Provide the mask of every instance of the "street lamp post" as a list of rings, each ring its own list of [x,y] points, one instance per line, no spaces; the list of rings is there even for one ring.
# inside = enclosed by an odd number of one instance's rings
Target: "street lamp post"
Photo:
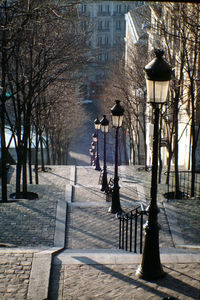
[[[153,150],[152,166],[151,185],[151,197],[150,204],[148,208],[148,218],[147,222],[145,226],[145,236],[144,247],[142,257],[142,261],[136,272],[136,276],[143,279],[150,280],[162,278],[165,274],[162,267],[160,260],[159,245],[159,227],[157,219],[157,215],[159,211],[157,204],[157,180],[158,158],[158,140],[159,118],[159,106],[166,102],[168,94],[169,84],[170,78],[171,80],[172,70],[168,63],[162,58],[164,52],[158,49],[155,50],[156,57],[148,64],[144,68],[146,80],[148,101],[152,106],[154,114]]]
[[[106,157],[106,135],[108,132],[109,126],[109,122],[106,118],[106,115],[104,115],[100,122],[101,126],[101,130],[103,134],[104,138],[104,165],[103,169],[102,184],[101,191],[105,191],[107,187],[108,183],[107,182],[107,174]]]
[[[121,213],[122,211],[120,203],[119,190],[119,186],[118,167],[118,137],[119,129],[122,125],[124,112],[124,108],[120,105],[120,101],[119,100],[115,100],[116,104],[111,108],[112,122],[114,128],[116,128],[115,143],[115,164],[114,179],[114,183],[112,196],[111,205],[108,211],[111,213]]]
[[[91,165],[92,167],[93,163],[94,151],[91,147],[89,150],[89,151],[91,158],[90,166]]]
[[[94,121],[94,125],[96,132],[96,155],[95,166],[95,170],[101,171],[99,170],[101,170],[99,162],[99,152],[98,133],[100,129],[100,122],[98,118],[98,116]]]
[[[92,164],[94,167],[95,163],[95,142],[93,142],[92,141],[91,146],[92,151],[91,152],[93,156],[92,159]]]

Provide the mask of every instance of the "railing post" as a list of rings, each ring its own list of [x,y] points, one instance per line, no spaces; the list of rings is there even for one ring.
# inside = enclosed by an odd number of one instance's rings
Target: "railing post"
[[[126,216],[126,235],[125,248],[127,252],[128,249],[128,216]]]
[[[141,211],[140,226],[140,254],[142,254],[143,239],[143,217],[144,211]]]
[[[130,217],[130,241],[129,239],[130,247],[130,252],[132,252],[132,219],[133,217],[132,212],[131,210]]]
[[[121,233],[122,235],[121,230],[121,225],[122,221],[121,220],[121,216],[119,216],[119,249],[121,249],[121,244],[122,240]]]
[[[122,249],[124,249],[124,218],[123,216],[122,223]]]
[[[137,210],[136,208],[135,217],[135,231],[134,246],[134,253],[138,252],[137,251]]]
[[[133,229],[134,231],[134,253],[137,253],[137,248],[138,236],[140,239],[140,253],[142,253],[142,249],[143,243],[142,239],[143,237],[143,216],[145,212],[145,211],[142,204],[141,206],[134,209],[123,215],[118,216],[119,222],[119,249],[123,249],[126,251],[132,252],[133,244]],[[134,220],[134,230],[133,227],[133,218]],[[140,217],[140,220],[137,219]],[[139,224],[140,221],[140,226]]]

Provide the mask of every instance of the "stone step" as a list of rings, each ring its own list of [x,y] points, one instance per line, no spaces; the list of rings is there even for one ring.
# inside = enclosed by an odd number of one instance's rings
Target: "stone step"
[[[124,264],[141,263],[142,255],[128,252],[121,250],[96,249],[92,250],[67,250],[67,249],[53,258],[53,264],[57,265],[62,264],[89,264],[87,265],[94,264]],[[160,252],[161,252],[160,257],[162,263],[198,263],[200,259],[200,252],[189,252],[183,249],[167,248],[162,248]]]

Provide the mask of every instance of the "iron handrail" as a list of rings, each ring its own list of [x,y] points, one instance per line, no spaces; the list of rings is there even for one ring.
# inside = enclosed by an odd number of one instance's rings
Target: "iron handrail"
[[[178,171],[179,187],[181,199],[186,199],[192,197],[200,198],[200,173],[195,172],[194,184],[194,188],[193,195],[192,194],[191,186],[192,176],[192,172],[183,170],[184,171]],[[174,193],[175,189],[175,177],[176,171],[172,171],[168,172],[167,171],[164,173],[167,177],[168,176],[167,188],[167,192],[165,195],[167,199],[173,198]]]
[[[133,247],[134,249],[134,253],[137,253],[138,236],[139,234],[139,249],[140,253],[142,253],[143,241],[143,218],[144,214],[146,215],[147,213],[142,203],[141,205],[130,211],[126,213],[118,215],[119,223],[119,249],[122,249],[126,251],[133,252]]]

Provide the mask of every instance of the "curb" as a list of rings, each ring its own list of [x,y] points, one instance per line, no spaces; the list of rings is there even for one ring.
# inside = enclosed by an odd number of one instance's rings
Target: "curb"
[[[52,250],[48,250],[40,252],[34,254],[31,272],[30,277],[30,281],[28,289],[27,300],[43,300],[48,299],[49,281],[51,268],[52,256],[54,254],[64,248],[52,248]]]

